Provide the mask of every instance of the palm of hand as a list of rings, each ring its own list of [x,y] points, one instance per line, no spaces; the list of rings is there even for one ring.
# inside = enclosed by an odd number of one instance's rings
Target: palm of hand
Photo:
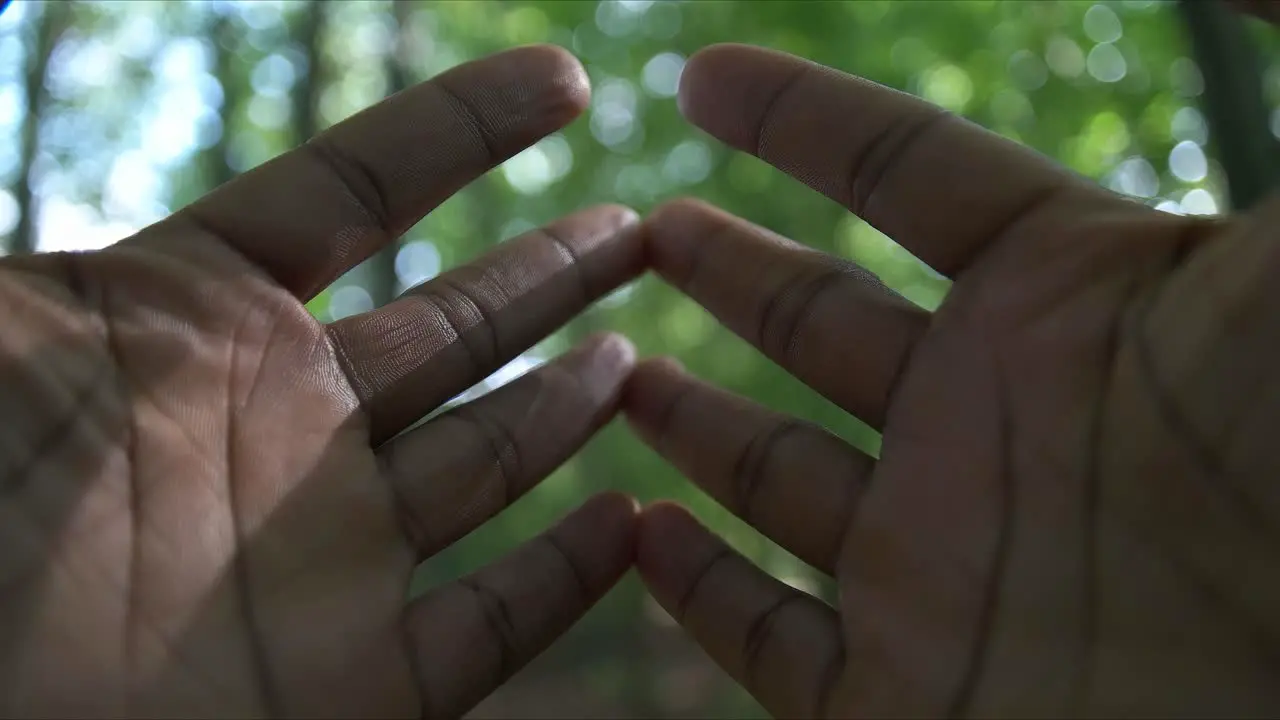
[[[857,211],[957,283],[937,313],[924,313],[856,269],[695,202],[668,204],[649,219],[656,270],[829,399],[885,432],[878,462],[823,431],[705,385],[663,361],[641,365],[628,392],[627,412],[641,435],[717,499],[783,546],[840,582],[839,611],[767,577],[671,505],[644,514],[638,564],[654,594],[719,663],[777,716],[1084,715],[1263,712],[1276,698],[1267,670],[1279,621],[1270,532],[1276,464],[1264,443],[1280,416],[1272,369],[1280,344],[1266,322],[1266,273],[1276,268],[1275,205],[1223,224],[1164,215],[1093,188],[1024,151],[896,93],[776,54],[722,46],[690,60],[680,92],[690,119],[737,148],[755,153]]]
[[[687,78],[720,77],[692,94],[694,120],[848,204],[958,283],[938,314],[923,313],[852,268],[693,203],[669,205],[650,220],[650,256],[659,271],[820,391],[886,433],[878,463],[821,431],[706,387],[659,362],[638,371],[627,407],[640,432],[718,498],[841,585],[841,613],[770,580],[669,505],[649,510],[642,524],[639,566],[656,595],[734,676],[778,714],[1035,714],[1257,710],[1273,699],[1267,676],[1278,589],[1268,576],[1275,462],[1263,443],[1280,410],[1270,383],[1277,343],[1265,322],[1277,312],[1265,283],[1278,258],[1268,233],[1277,208],[1220,226],[1159,215],[1088,188],[1005,144],[885,91],[783,59],[720,49],[689,65]],[[581,109],[582,71],[541,48],[459,69],[393,100],[107,253],[5,261],[0,303],[18,322],[3,340],[4,417],[35,417],[4,435],[4,607],[0,652],[8,713],[405,715],[457,715],[542,648],[620,575],[629,560],[630,503],[614,496],[590,504],[507,560],[406,606],[402,595],[413,563],[474,527],[552,469],[606,417],[630,358],[616,342],[594,343],[508,388],[385,443],[410,423],[637,271],[640,254],[626,214],[608,207],[563,220],[368,316],[323,327],[300,304],[317,288],[405,228],[456,187]],[[282,228],[280,206],[299,211]]]
[[[391,497],[369,443],[369,429],[323,329],[296,300],[220,244],[185,238],[187,248],[204,243],[198,257],[165,257],[130,247],[90,256],[45,256],[25,261],[30,267],[6,275],[4,303],[29,321],[8,333],[6,386],[26,389],[16,403],[41,410],[20,431],[17,446],[31,448],[31,458],[8,469],[13,494],[5,508],[40,523],[6,523],[6,545],[25,550],[12,558],[19,576],[55,568],[8,601],[32,605],[6,609],[17,646],[39,642],[14,660],[5,677],[33,700],[55,698],[70,679],[86,695],[60,698],[74,708],[84,701],[123,715],[200,707],[216,714],[257,715],[273,710],[274,693],[317,702],[319,710],[357,698],[382,698],[374,709],[395,713],[413,693],[397,617],[414,555],[396,524]],[[317,628],[326,628],[325,652],[316,656]]]
[[[309,315],[302,301],[400,232],[453,190],[581,111],[587,88],[581,67],[561,50],[526,48],[465,65],[383,103],[105,252],[6,259],[0,267],[0,307],[9,324],[0,345],[0,413],[26,422],[3,430],[0,582],[0,660],[5,714],[152,716],[457,716],[554,640],[623,573],[631,561],[632,503],[616,494],[597,498],[502,561],[409,603],[405,598],[413,566],[495,514],[561,463],[608,417],[631,361],[626,343],[606,338],[590,342],[506,387],[401,434],[409,424],[484,376],[639,270],[633,215],[610,206],[586,211],[515,239],[481,260],[420,286],[386,308],[324,326]]]
[[[1268,243],[1265,218],[1243,218],[1226,225],[1163,216],[1140,207],[1117,207],[1107,215],[1061,197],[1059,206],[1016,225],[963,275],[913,351],[887,416],[882,454],[842,546],[840,572],[847,652],[859,661],[836,696],[864,711],[1018,715],[1257,712],[1276,699],[1267,668],[1268,640],[1280,627],[1274,604],[1280,586],[1268,577],[1274,547],[1268,536],[1266,479],[1276,476],[1263,441],[1280,414],[1280,405],[1260,395],[1273,373],[1262,358],[1280,350],[1257,319],[1232,327],[1231,318],[1257,300],[1262,288],[1247,275],[1252,255]]]

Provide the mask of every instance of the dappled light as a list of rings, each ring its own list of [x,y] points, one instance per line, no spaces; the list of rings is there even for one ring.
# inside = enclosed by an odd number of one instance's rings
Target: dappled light
[[[706,199],[771,231],[857,262],[913,303],[933,311],[945,302],[951,283],[870,224],[753,157],[732,151],[680,118],[677,95],[686,62],[707,44],[734,40],[790,52],[910,93],[1034,149],[1138,203],[1172,214],[1210,216],[1229,210],[1231,194],[1205,110],[1206,82],[1172,3],[1135,0],[1096,2],[969,1],[731,2],[665,0],[392,2],[388,0],[219,0],[199,3],[129,2],[42,3],[18,0],[0,17],[0,253],[98,249],[132,234],[375,102],[468,60],[517,44],[553,42],[581,58],[594,88],[589,105],[578,121],[519,152],[408,230],[399,242],[337,280],[307,305],[325,323],[364,313],[509,239],[594,203],[619,201],[645,214],[664,200],[687,194]],[[560,644],[478,710],[480,715],[577,713],[583,716],[756,716],[761,709],[717,670],[690,666],[699,653],[632,582],[618,590]],[[676,353],[693,373],[780,410],[810,419],[872,452],[880,435],[815,394],[717,323],[709,313],[652,276],[606,295],[594,308],[451,401],[470,400],[537,367],[593,332],[610,329],[629,335],[642,355]],[[678,497],[750,557],[796,588],[829,595],[831,583],[697,492],[620,427],[610,427],[540,488],[419,570],[415,593],[459,575],[538,531],[589,491],[621,487],[646,499]],[[1265,86],[1270,131],[1280,139],[1280,54],[1269,55]],[[586,697],[580,706],[554,690],[568,684]],[[636,643],[634,652],[612,653],[623,634]]]

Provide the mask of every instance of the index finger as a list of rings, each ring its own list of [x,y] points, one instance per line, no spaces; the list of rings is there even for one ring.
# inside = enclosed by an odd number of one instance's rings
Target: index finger
[[[230,182],[178,213],[174,221],[191,223],[236,249],[300,298],[308,299],[338,276],[407,230],[439,203],[489,169],[573,119],[586,106],[590,84],[581,65],[568,52],[553,46],[530,46],[494,55],[456,67],[426,82],[402,91],[338,124],[295,149]]]
[[[942,273],[954,276],[983,250],[1009,236],[1030,234],[1043,224],[1090,209],[1135,206],[1029,150],[910,95],[785,54],[747,46],[726,44],[703,49],[689,60],[682,75],[679,94],[682,111],[690,121],[730,145],[765,160],[850,209]]]

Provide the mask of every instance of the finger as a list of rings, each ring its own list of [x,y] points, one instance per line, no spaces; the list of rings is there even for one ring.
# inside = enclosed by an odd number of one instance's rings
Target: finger
[[[567,52],[549,45],[515,49],[460,66],[389,98],[322,133],[296,149],[223,186],[175,216],[177,221],[194,224],[228,243],[301,298],[309,299],[335,278],[408,229],[434,207],[482,173],[571,120],[585,107],[589,93],[588,79],[579,63]]]
[[[590,339],[568,354],[473,402],[458,407],[419,428],[384,445],[379,454],[389,483],[397,496],[412,541],[423,557],[433,555],[508,506],[572,455],[614,413],[621,388],[635,361],[632,345],[619,335],[604,335]]]
[[[642,362],[626,385],[623,409],[640,437],[725,507],[810,565],[834,576],[843,535],[874,463],[872,459],[821,429],[784,416],[699,381],[668,360]]]
[[[1253,15],[1274,24],[1280,24],[1280,3],[1275,0],[1228,0],[1228,4],[1241,12]]]
[[[738,45],[717,45],[697,53],[684,67],[679,94],[682,110],[691,121],[737,149],[753,153],[842,204],[897,241],[940,272],[954,276],[987,246],[1019,233],[1031,236],[1038,229],[1098,206],[1133,205],[1069,173],[1033,151],[999,137],[912,96],[781,53]]]
[[[496,563],[471,576],[441,588],[414,602],[407,611],[407,627],[416,655],[416,669],[424,705],[422,717],[459,717],[500,685],[558,638],[613,586],[633,562],[636,507],[632,499],[611,492],[593,498],[554,527]]]
[[[739,681],[774,717],[826,717],[827,698],[845,665],[838,615],[829,606],[770,577],[726,545],[675,504],[657,504],[642,512],[637,547],[637,568],[654,597],[729,675]]]
[[[646,222],[650,262],[657,272],[710,311],[729,328],[825,396],[874,427],[882,427],[894,386],[916,341],[928,327],[930,314],[885,287],[875,276],[853,264],[798,245],[705,204],[689,199],[661,205]]]
[[[352,384],[370,416],[374,443],[381,443],[439,405],[480,380],[579,313],[592,301],[640,273],[644,253],[632,210],[607,205],[578,213],[509,241],[483,257],[423,284],[385,307],[329,325],[329,333]]]

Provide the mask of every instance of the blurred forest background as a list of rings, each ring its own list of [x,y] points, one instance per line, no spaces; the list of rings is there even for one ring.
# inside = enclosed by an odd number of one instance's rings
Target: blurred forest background
[[[674,97],[684,58],[710,42],[739,41],[782,49],[920,95],[1166,212],[1208,215],[1252,203],[1271,182],[1280,127],[1280,47],[1262,23],[1237,19],[1212,2],[976,0],[811,2],[602,0],[580,1],[235,0],[192,2],[18,0],[0,16],[0,253],[102,248],[392,92],[470,59],[518,44],[548,41],[569,48],[584,61],[595,87],[590,109],[578,122],[520,154],[439,208],[395,246],[351,272],[309,306],[324,321],[362,312],[524,230],[595,202],[619,201],[645,211],[662,198],[691,193],[804,243],[853,258],[925,308],[939,304],[949,285],[871,227],[754,158],[732,153],[680,120]],[[478,716],[565,717],[760,716],[763,712],[690,644],[630,577],[568,636],[474,712]],[[610,297],[463,397],[503,383],[596,329],[608,327],[627,333],[643,353],[672,352],[703,377],[830,428],[874,453],[878,437],[770,364],[692,303],[648,277]],[[592,491],[616,487],[650,499],[677,497],[755,561],[797,586],[831,597],[828,582],[709,502],[616,424],[546,482],[494,521],[423,566],[414,592],[480,566],[532,535]]]

